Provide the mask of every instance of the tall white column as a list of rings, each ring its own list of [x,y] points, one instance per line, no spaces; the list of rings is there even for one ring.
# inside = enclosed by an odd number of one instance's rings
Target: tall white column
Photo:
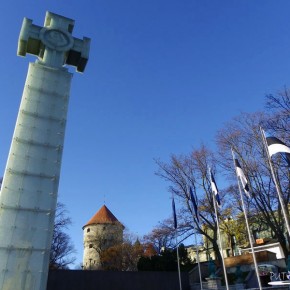
[[[24,19],[19,39],[18,54],[23,56],[27,53],[38,55],[37,63],[30,63],[9,154],[6,166],[0,194],[0,290],[45,290],[47,281],[49,258],[53,230],[58,188],[65,131],[67,112],[72,75],[63,65],[68,64],[75,65],[80,72],[84,70],[89,51],[89,39],[80,40],[74,38],[70,35],[74,24],[73,20],[48,12],[47,11],[44,28],[32,24],[32,20]]]

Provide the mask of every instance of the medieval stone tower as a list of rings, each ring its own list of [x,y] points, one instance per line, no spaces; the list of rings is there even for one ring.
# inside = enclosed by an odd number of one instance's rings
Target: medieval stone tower
[[[89,221],[83,228],[84,236],[84,243],[83,266],[83,270],[94,270],[101,269],[100,258],[100,253],[108,248],[118,244],[122,243],[123,239],[123,233],[124,227],[112,213],[104,204],[100,209]]]

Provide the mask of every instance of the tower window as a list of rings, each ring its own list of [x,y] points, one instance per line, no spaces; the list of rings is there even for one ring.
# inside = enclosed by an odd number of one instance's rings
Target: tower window
[[[90,228],[88,228],[87,231],[87,233],[90,232]]]
[[[93,244],[89,244],[89,248],[93,248]]]

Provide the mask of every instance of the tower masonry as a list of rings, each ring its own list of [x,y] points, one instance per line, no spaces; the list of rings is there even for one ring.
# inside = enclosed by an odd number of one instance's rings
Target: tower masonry
[[[121,244],[123,240],[123,233],[124,227],[112,213],[104,204],[99,211],[93,216],[83,228],[84,241],[83,266],[83,270],[94,270],[101,269],[101,265],[100,256],[101,252],[115,245]]]

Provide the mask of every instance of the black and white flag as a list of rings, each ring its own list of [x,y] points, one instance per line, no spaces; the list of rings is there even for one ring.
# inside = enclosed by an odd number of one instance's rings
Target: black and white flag
[[[218,206],[222,206],[221,205],[218,189],[213,175],[211,170],[210,169],[210,174],[211,188],[212,192],[215,196],[216,201],[218,205]]]
[[[190,198],[192,202],[196,218],[199,223],[198,210],[197,203],[193,193],[192,190],[192,189],[193,188],[189,187],[190,194]]]
[[[249,190],[248,181],[242,169],[238,160],[238,159],[235,158],[234,161],[236,169],[237,176],[239,177],[244,191],[249,198],[250,198],[250,194]]]
[[[172,202],[172,206],[173,216],[174,228],[177,229],[177,219],[176,215],[175,202],[173,197]]]
[[[278,153],[280,153],[284,155],[287,162],[290,167],[290,148],[283,143],[282,141],[275,137],[271,136],[266,136],[266,140],[270,157],[275,154]]]

